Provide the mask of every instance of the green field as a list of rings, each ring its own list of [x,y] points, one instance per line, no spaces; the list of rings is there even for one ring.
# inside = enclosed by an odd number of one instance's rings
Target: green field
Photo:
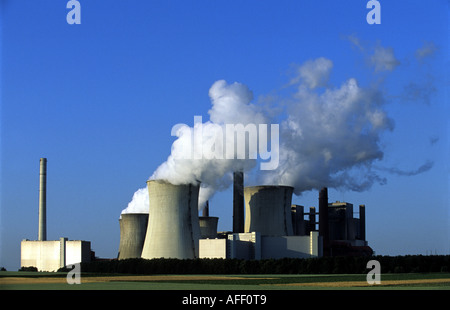
[[[368,285],[366,281],[366,274],[293,275],[268,274],[264,275],[156,275],[152,276],[99,274],[82,274],[80,279],[82,283],[69,285],[66,281],[66,273],[20,272],[0,272],[0,290],[315,290],[319,289],[334,290],[347,289],[356,290],[450,290],[450,273],[419,273],[381,274],[381,284],[375,285]]]

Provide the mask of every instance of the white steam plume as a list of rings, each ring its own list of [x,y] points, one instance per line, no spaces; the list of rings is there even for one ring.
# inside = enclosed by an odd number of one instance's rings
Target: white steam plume
[[[384,101],[381,92],[375,89],[365,89],[360,87],[355,78],[350,78],[339,87],[326,86],[326,83],[314,83],[310,81],[327,81],[332,67],[332,61],[321,58],[306,63],[299,68],[299,73],[297,89],[287,106],[287,118],[281,123],[280,152],[280,164],[277,170],[260,172],[260,182],[267,184],[280,184],[294,186],[296,194],[313,189],[318,189],[324,186],[359,191],[367,189],[376,181],[384,183],[384,179],[374,173],[371,168],[372,162],[383,159],[383,152],[380,146],[380,136],[382,132],[393,129],[393,122],[387,115],[383,108]]]
[[[136,191],[133,196],[131,201],[128,204],[127,208],[122,211],[121,214],[133,213],[148,213],[149,211],[149,197],[147,188],[141,188]]]
[[[212,106],[209,112],[210,121],[195,123],[192,127],[182,124],[175,126],[174,134],[177,138],[172,145],[171,153],[166,161],[159,166],[150,178],[164,180],[173,184],[200,184],[199,208],[203,207],[207,200],[211,198],[216,191],[224,190],[232,184],[232,172],[236,170],[250,171],[256,164],[256,159],[252,159],[240,153],[238,148],[235,148],[233,159],[227,159],[214,157],[219,153],[224,154],[224,150],[220,146],[227,145],[227,141],[222,139],[235,139],[224,134],[226,124],[267,124],[268,120],[261,108],[251,103],[254,94],[245,85],[238,83],[229,84],[222,79],[213,84],[209,91]],[[141,188],[135,195],[129,207],[133,207],[137,204],[148,201],[148,193]],[[202,138],[195,139],[194,135],[200,131]],[[187,154],[192,154],[191,158],[181,159]],[[213,143],[221,140],[223,143]],[[141,195],[147,195],[144,200]],[[248,159],[237,159],[243,157]]]
[[[232,183],[232,172],[240,168],[246,172],[246,186],[251,178],[259,185],[293,185],[295,194],[300,195],[302,192],[326,186],[343,190],[363,191],[368,189],[376,182],[384,184],[387,180],[378,174],[374,164],[384,156],[380,141],[384,132],[393,130],[395,124],[384,109],[385,100],[381,90],[370,87],[361,87],[355,78],[349,78],[338,86],[330,85],[329,78],[332,72],[333,61],[322,57],[306,62],[297,68],[297,75],[291,79],[289,86],[295,90],[287,99],[279,100],[279,105],[270,110],[253,102],[253,95],[246,85],[238,83],[229,84],[222,80],[215,82],[209,91],[212,106],[209,112],[210,120],[195,123],[194,126],[183,125],[176,126],[173,133],[176,137],[167,160],[158,167],[149,179],[162,179],[173,184],[201,184],[199,203],[199,208],[218,191],[227,189]],[[218,159],[213,156],[224,151],[221,147],[227,144],[223,135],[225,124],[272,124],[274,119],[278,119],[280,130],[279,164],[277,169],[264,171],[256,169],[258,159]],[[378,48],[372,59],[376,70],[392,71],[399,65],[391,49]],[[140,189],[135,194],[129,206],[145,203],[145,208],[148,209],[148,190]],[[202,139],[193,139],[197,128],[202,127]],[[198,150],[204,153],[202,159],[194,159]],[[186,154],[193,154],[194,158],[179,159]],[[222,139],[223,144],[214,143]]]

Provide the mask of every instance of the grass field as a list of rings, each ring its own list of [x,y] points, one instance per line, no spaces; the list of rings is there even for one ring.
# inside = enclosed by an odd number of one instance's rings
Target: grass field
[[[181,275],[106,275],[81,274],[81,284],[68,285],[65,273],[21,272],[0,272],[0,290],[315,290],[319,289],[336,290],[344,289],[359,290],[450,290],[450,273],[427,273],[381,274],[381,284],[375,285],[369,285],[366,280],[366,274],[312,275]]]

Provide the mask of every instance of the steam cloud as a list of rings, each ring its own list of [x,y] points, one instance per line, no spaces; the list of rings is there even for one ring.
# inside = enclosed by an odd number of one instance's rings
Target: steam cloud
[[[366,190],[375,182],[384,183],[385,179],[377,175],[371,168],[374,161],[383,159],[383,152],[380,146],[380,136],[384,131],[393,129],[393,122],[383,109],[384,102],[382,93],[378,89],[361,88],[355,78],[350,78],[339,87],[326,86],[333,66],[330,60],[320,58],[314,61],[307,62],[298,70],[300,77],[295,79],[298,83],[295,92],[287,105],[287,117],[281,124],[281,131],[280,162],[279,169],[260,173],[261,177],[261,183],[290,185],[295,188],[294,193],[299,194],[305,190],[318,189],[324,186],[359,191]]]
[[[212,106],[208,112],[211,119],[203,123],[197,123],[193,126],[183,125],[176,126],[174,134],[177,138],[172,145],[171,153],[166,161],[159,166],[149,179],[162,179],[173,184],[201,184],[199,203],[199,209],[218,191],[226,190],[232,183],[232,172],[238,169],[246,171],[246,182],[253,182],[259,185],[284,185],[293,186],[296,196],[307,190],[318,189],[324,186],[344,190],[363,191],[368,189],[375,183],[384,184],[387,180],[378,174],[374,163],[383,159],[383,151],[380,144],[381,136],[384,132],[393,130],[395,124],[384,109],[385,101],[381,90],[371,87],[361,87],[355,78],[349,78],[339,86],[330,85],[329,81],[334,63],[329,59],[323,57],[307,61],[299,67],[289,84],[289,89],[293,89],[287,99],[278,98],[278,105],[270,108],[253,102],[253,94],[246,85],[238,83],[228,83],[223,80],[216,81],[208,91]],[[222,138],[224,124],[269,124],[275,120],[280,126],[279,167],[274,170],[263,171],[255,169],[257,159],[214,159],[213,153],[218,150],[210,149],[213,142]],[[392,49],[377,47],[370,59],[375,71],[393,71],[400,63],[395,57]],[[192,151],[192,139],[196,126],[203,126],[202,145],[194,145],[194,150],[201,149],[212,159],[179,159],[181,154]],[[146,187],[136,192],[124,213],[148,212],[148,195]],[[413,175],[424,172],[432,167],[432,163],[428,162],[413,172],[390,169],[383,170],[400,175]]]
[[[210,120],[204,123],[198,123],[191,127],[182,124],[175,133],[178,138],[173,144],[171,153],[166,162],[160,165],[149,179],[159,179],[167,181],[173,184],[197,184],[201,182],[199,205],[203,206],[206,202],[216,191],[228,188],[232,182],[232,172],[236,170],[250,171],[256,164],[256,159],[251,159],[243,154],[238,154],[238,148],[235,149],[234,159],[216,159],[213,154],[216,150],[211,147],[213,145],[217,147],[220,143],[213,143],[223,138],[225,124],[265,124],[269,122],[262,108],[252,103],[253,94],[245,85],[238,83],[229,84],[222,79],[213,84],[209,91],[212,106],[209,112]],[[180,159],[183,154],[202,151],[203,158],[197,160],[194,153],[193,159]],[[192,139],[198,126],[202,126],[202,131],[198,130],[202,135],[202,139]],[[235,139],[226,135],[225,139]],[[240,156],[247,159],[236,159]],[[223,153],[223,149],[218,151]]]

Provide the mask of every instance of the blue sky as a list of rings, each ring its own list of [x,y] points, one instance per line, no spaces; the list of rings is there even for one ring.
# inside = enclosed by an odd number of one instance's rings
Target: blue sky
[[[217,80],[243,83],[253,92],[255,105],[265,98],[284,98],[291,95],[288,85],[299,66],[309,60],[325,57],[334,63],[328,83],[339,88],[347,79],[356,78],[360,87],[376,87],[383,95],[383,109],[394,122],[393,130],[382,131],[378,145],[385,155],[372,166],[386,182],[376,182],[364,192],[329,188],[330,201],[347,201],[355,205],[366,204],[367,239],[377,254],[393,255],[437,253],[450,255],[449,226],[449,184],[448,34],[448,2],[443,0],[423,1],[381,1],[381,25],[368,25],[366,1],[241,1],[117,1],[81,0],[81,25],[69,25],[66,21],[66,1],[42,1],[1,0],[1,212],[0,265],[14,271],[20,264],[20,240],[37,238],[39,157],[48,158],[47,230],[48,240],[64,237],[91,241],[92,248],[99,257],[116,257],[119,243],[119,216],[137,189],[144,187],[147,179],[168,157],[174,137],[170,135],[172,126],[178,123],[193,125],[194,115],[201,115],[206,121],[211,104],[208,91]],[[219,216],[219,230],[231,230],[232,204],[231,190],[216,193],[210,203],[210,215]],[[293,198],[294,203],[317,207],[318,190],[311,190]],[[377,55],[392,60],[387,68],[377,70]]]

